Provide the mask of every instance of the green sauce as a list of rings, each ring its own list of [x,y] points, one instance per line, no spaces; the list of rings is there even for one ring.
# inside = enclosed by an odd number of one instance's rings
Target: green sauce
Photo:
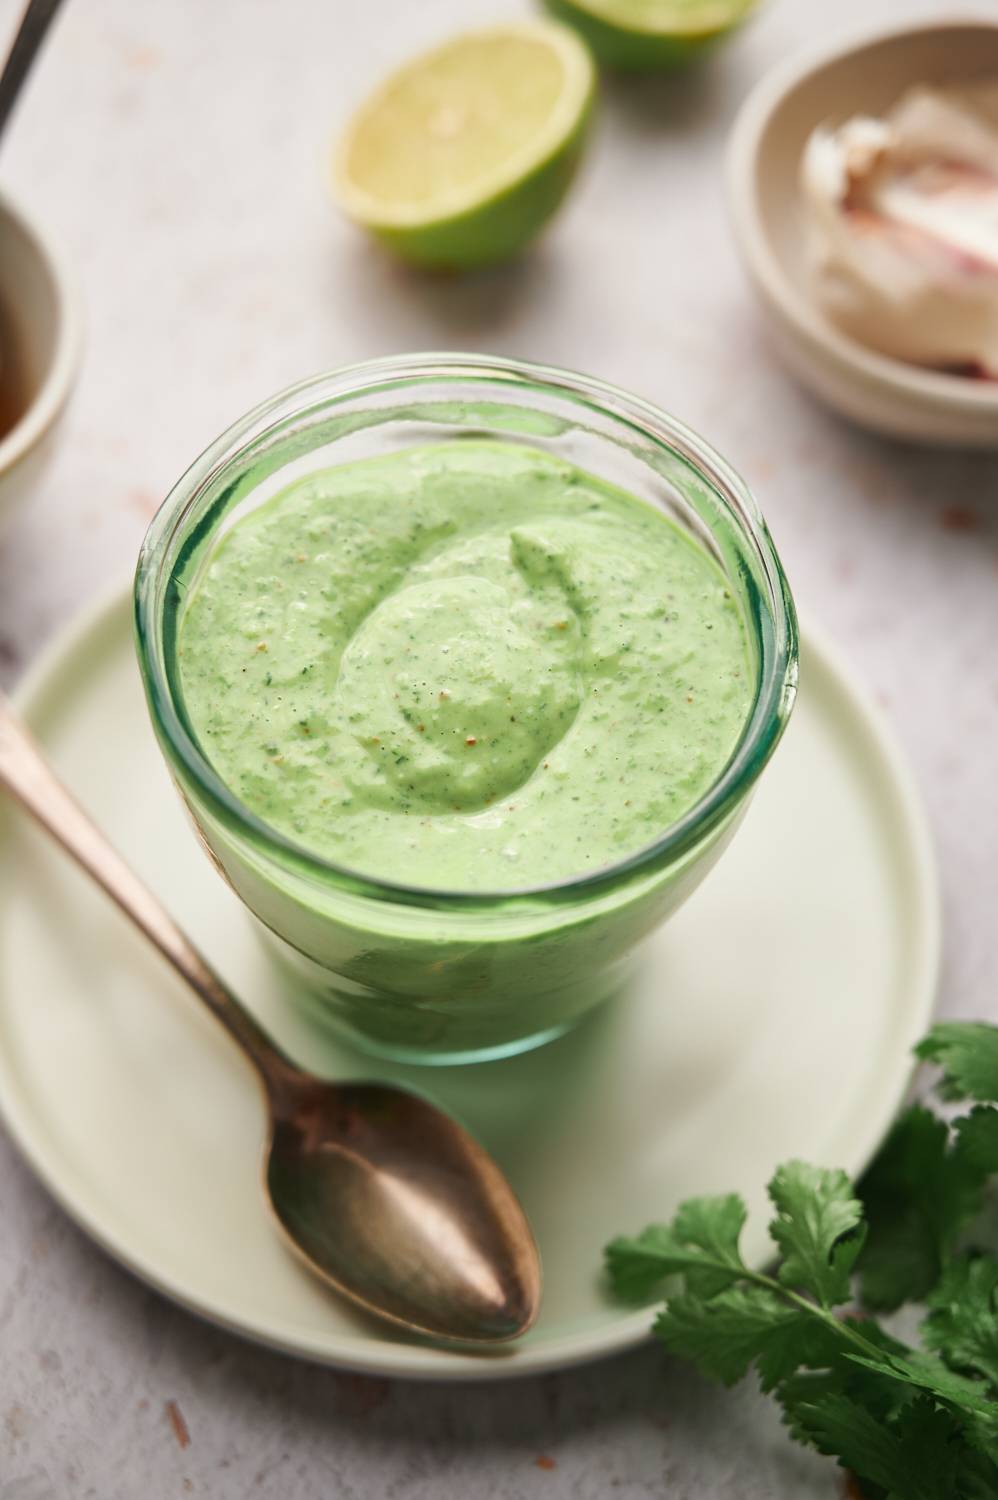
[[[185,705],[203,750],[225,782],[260,818],[335,863],[398,882],[452,890],[504,890],[562,880],[617,863],[650,842],[701,798],[728,761],[750,711],[754,685],[743,621],[717,566],[700,545],[651,506],[541,451],[501,442],[461,440],[331,469],[293,484],[232,527],[196,584],[181,625],[180,668]]]

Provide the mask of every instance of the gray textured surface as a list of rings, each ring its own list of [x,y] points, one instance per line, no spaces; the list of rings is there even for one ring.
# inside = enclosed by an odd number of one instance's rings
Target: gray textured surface
[[[941,1006],[952,1015],[997,1016],[998,930],[994,921],[995,761],[998,727],[998,460],[889,446],[848,430],[798,392],[771,358],[736,263],[724,216],[719,154],[734,110],[763,68],[803,42],[868,22],[992,12],[994,6],[903,0],[773,0],[762,19],[696,80],[609,85],[589,170],[553,234],[518,268],[465,282],[420,280],[373,253],[330,210],[321,187],[327,137],[382,66],[463,23],[526,12],[516,0],[211,0],[71,0],[3,148],[2,179],[50,222],[78,270],[90,332],[83,376],[57,458],[35,500],[0,539],[0,678],[8,685],[77,606],[128,572],[149,513],[195,452],[250,403],[302,374],[364,356],[423,347],[469,347],[575,364],[646,393],[702,430],[740,467],[759,492],[804,611],[830,628],[879,695],[915,765],[939,840],[948,930]],[[837,1470],[788,1446],[768,1406],[748,1390],[719,1394],[649,1351],[559,1376],[496,1389],[431,1388],[337,1376],[253,1349],[195,1322],[131,1280],[80,1237],[0,1139],[0,1500],[264,1495],[458,1500],[524,1496],[823,1500],[843,1493]],[[0,0],[0,27],[12,29],[17,5]]]

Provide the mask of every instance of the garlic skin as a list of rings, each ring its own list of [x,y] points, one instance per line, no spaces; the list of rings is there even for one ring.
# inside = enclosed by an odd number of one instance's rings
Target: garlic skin
[[[998,379],[998,79],[955,89],[913,88],[881,119],[857,117],[836,128],[820,127],[810,137],[802,159],[801,184],[808,216],[807,269],[813,299],[832,323],[864,346],[904,361],[960,374]]]

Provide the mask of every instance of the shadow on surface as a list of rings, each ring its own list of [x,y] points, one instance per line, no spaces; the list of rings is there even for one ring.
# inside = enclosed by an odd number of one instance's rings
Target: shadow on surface
[[[615,72],[609,69],[602,70],[600,84],[602,110],[606,116],[612,116],[621,130],[631,134],[667,133],[716,127],[717,121],[732,114],[733,101],[738,100],[738,89],[733,86],[737,60],[722,50],[704,57],[682,70],[641,73]]]
[[[529,358],[529,328],[535,316],[556,297],[559,259],[544,239],[508,265],[467,273],[430,272],[409,267],[359,234],[330,266],[331,287],[324,302],[333,338],[337,331],[336,305],[348,288],[351,299],[376,311],[369,317],[366,334],[372,345],[364,351],[365,357],[409,350],[511,350],[508,337],[524,329],[523,346],[516,351]]]

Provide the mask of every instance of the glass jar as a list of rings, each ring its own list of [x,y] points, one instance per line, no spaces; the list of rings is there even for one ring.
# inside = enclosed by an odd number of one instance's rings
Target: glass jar
[[[514,1054],[556,1036],[622,986],[639,942],[685,900],[724,850],[787,723],[797,688],[797,633],[793,603],[769,535],[749,490],[709,445],[653,405],[596,380],[560,370],[476,355],[411,355],[371,362],[302,382],[264,403],[224,433],[183,476],[154,518],[140,555],[134,595],[138,650],[153,725],[170,771],[215,864],[257,919],[271,949],[297,978],[292,990],[316,1018],[376,1054],[421,1062],[463,1062]],[[659,508],[696,537],[715,559],[743,613],[754,675],[754,699],[738,743],[714,784],[676,823],[649,831],[648,843],[616,865],[544,886],[492,893],[418,888],[340,867],[262,821],[222,780],[201,748],[184,708],[176,644],[184,605],[223,532],[294,479],[325,467],[463,435],[491,438],[546,450]]]

